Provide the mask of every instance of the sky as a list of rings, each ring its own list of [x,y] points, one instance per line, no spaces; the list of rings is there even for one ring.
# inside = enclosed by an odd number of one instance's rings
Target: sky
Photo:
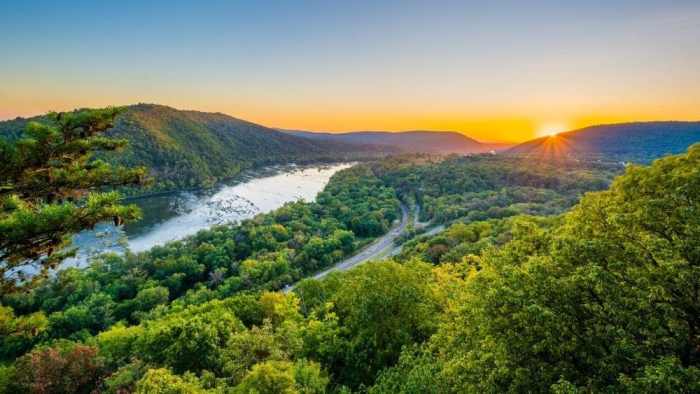
[[[155,1],[70,1],[0,0],[0,120],[70,109],[147,102],[203,111],[220,112],[272,127],[326,131],[377,130],[455,130],[483,141],[521,141],[545,134],[601,123],[656,120],[700,120],[700,1],[467,1],[261,1]]]

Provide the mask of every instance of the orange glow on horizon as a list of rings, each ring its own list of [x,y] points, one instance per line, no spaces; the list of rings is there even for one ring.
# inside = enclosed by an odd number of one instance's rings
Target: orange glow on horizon
[[[643,113],[631,111],[626,115],[614,115],[570,114],[555,122],[551,121],[552,117],[497,114],[482,116],[477,112],[461,113],[457,111],[439,112],[400,111],[395,109],[379,109],[355,108],[347,110],[330,105],[326,107],[297,105],[291,106],[274,105],[266,106],[249,103],[224,104],[229,100],[222,100],[214,104],[207,102],[168,101],[151,99],[107,98],[78,99],[69,102],[51,97],[35,100],[15,100],[12,110],[0,106],[0,120],[12,119],[18,116],[28,117],[52,111],[66,111],[83,107],[102,107],[112,105],[126,105],[139,102],[153,102],[184,110],[189,109],[207,112],[219,112],[270,127],[337,133],[355,131],[387,131],[394,132],[410,130],[441,131],[456,131],[482,142],[494,142],[517,143],[541,137],[595,125],[636,121],[675,120],[698,120],[696,116],[683,112],[663,114]]]
[[[570,126],[565,123],[560,122],[554,123],[549,122],[543,124],[537,129],[536,136],[539,137],[547,137],[556,136],[557,134],[571,130]]]
[[[574,153],[573,146],[566,137],[556,134],[544,138],[540,141],[536,142],[534,146],[530,147],[530,152],[525,152],[526,157],[530,155],[545,160],[559,160],[568,157],[569,154]]]

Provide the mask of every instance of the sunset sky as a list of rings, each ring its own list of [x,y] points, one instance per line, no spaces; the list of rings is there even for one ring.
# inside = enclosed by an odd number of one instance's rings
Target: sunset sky
[[[455,130],[484,141],[521,141],[539,135],[592,124],[639,120],[700,120],[700,1],[577,1],[492,1],[278,1],[7,1],[0,2],[0,120],[37,114],[52,110],[151,102],[187,109],[221,112],[268,126],[329,131],[426,129]]]

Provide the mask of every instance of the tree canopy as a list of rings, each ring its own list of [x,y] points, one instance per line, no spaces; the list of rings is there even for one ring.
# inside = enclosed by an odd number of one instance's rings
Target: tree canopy
[[[105,191],[111,187],[140,184],[144,182],[144,170],[112,166],[103,161],[93,159],[94,153],[115,151],[124,147],[128,141],[108,138],[102,134],[113,125],[115,117],[122,111],[116,107],[98,110],[81,110],[65,113],[50,113],[44,122],[31,122],[26,127],[22,138],[14,141],[0,141],[0,291],[6,292],[42,276],[70,254],[70,236],[101,221],[110,220],[118,224],[140,217],[137,207],[121,205],[119,193]]]
[[[65,269],[28,292],[4,295],[0,314],[0,392],[67,392],[74,391],[206,393],[332,393],[631,392],[700,392],[700,298],[700,144],[683,154],[658,160],[648,167],[630,166],[606,188],[610,175],[619,170],[597,162],[571,163],[562,169],[545,163],[527,167],[521,162],[491,157],[449,158],[441,162],[395,159],[359,165],[337,173],[314,203],[293,203],[240,224],[218,227],[138,255],[99,257],[86,270]],[[386,230],[397,215],[399,201],[423,206],[424,220],[447,224],[444,232],[410,238],[396,257],[328,275],[322,280],[303,279],[289,294],[277,291],[284,286],[338,261]],[[473,193],[495,192],[528,186],[563,197],[543,216],[515,213],[480,217],[455,209],[443,216],[452,205],[477,204]],[[547,204],[533,193],[533,205]]]

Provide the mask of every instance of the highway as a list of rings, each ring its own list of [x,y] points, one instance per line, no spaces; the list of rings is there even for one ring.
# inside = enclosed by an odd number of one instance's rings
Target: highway
[[[393,241],[404,232],[409,222],[409,210],[403,203],[401,205],[402,216],[400,222],[396,225],[387,233],[377,239],[354,255],[342,261],[337,263],[331,267],[312,276],[313,279],[320,279],[332,272],[337,271],[345,271],[368,261],[383,258],[390,254],[394,247]],[[290,285],[282,289],[285,293],[291,291],[295,285]]]

